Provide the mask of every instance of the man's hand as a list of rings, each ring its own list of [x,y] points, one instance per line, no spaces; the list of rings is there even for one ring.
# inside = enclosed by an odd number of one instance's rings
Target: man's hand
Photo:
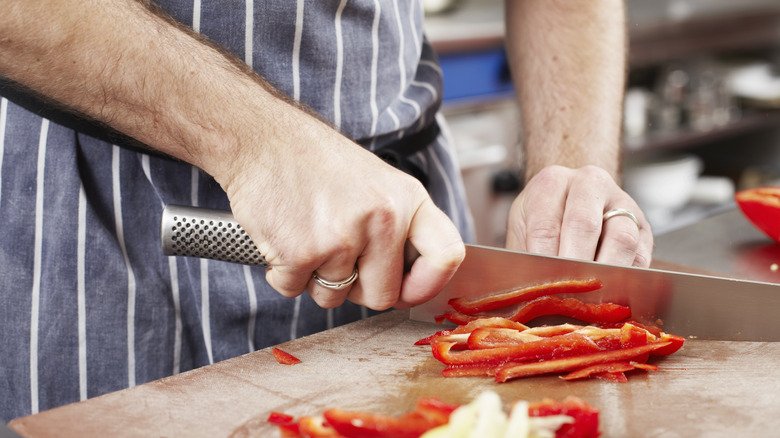
[[[225,184],[236,218],[245,228],[272,267],[267,272],[268,283],[284,296],[293,297],[307,291],[320,306],[327,308],[338,306],[346,299],[380,311],[392,306],[404,307],[425,302],[440,291],[454,273],[465,255],[465,249],[457,230],[447,216],[436,207],[419,181],[391,167],[369,152],[343,138],[329,128],[314,122],[306,130],[290,133],[290,137],[318,135],[322,143],[310,146],[305,142],[287,141],[284,148],[264,148],[265,157],[244,157]],[[356,266],[359,274],[357,281],[341,290],[327,289],[313,281],[313,272],[326,281],[337,282],[349,277]],[[404,275],[404,244],[408,239],[419,253],[410,272]],[[278,164],[270,172],[259,164],[270,159]]]
[[[594,166],[587,166],[576,170],[552,165],[535,175],[514,202],[510,211],[506,245],[510,249],[616,264],[646,267],[650,265],[653,243],[653,237],[650,226],[636,202],[618,186],[606,171]],[[621,208],[632,212],[639,221],[639,228],[629,217],[617,216],[603,222],[603,214],[616,208]]]

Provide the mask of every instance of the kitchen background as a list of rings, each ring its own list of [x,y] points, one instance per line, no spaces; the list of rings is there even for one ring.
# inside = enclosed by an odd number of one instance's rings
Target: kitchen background
[[[733,206],[734,190],[768,184],[780,184],[780,3],[776,0],[627,0],[629,37],[629,73],[625,99],[624,130],[624,186],[645,211],[657,236]],[[445,83],[443,111],[456,142],[480,244],[503,246],[506,213],[520,183],[516,145],[520,135],[519,117],[503,48],[503,0],[425,0],[427,36],[440,53]]]

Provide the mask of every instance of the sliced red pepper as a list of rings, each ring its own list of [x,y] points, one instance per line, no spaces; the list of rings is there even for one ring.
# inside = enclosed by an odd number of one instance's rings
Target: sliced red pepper
[[[429,345],[433,339],[437,338],[442,336],[451,334],[453,330],[449,329],[444,329],[446,330],[441,330],[437,332],[430,336],[421,339],[415,342],[414,345]]]
[[[543,338],[537,341],[505,347],[479,350],[468,350],[453,352],[452,348],[455,343],[451,342],[435,342],[431,344],[433,356],[438,360],[448,365],[458,365],[484,363],[498,363],[510,361],[520,361],[549,359],[595,352],[602,349],[595,342],[586,336],[576,333],[572,333],[552,338]]]
[[[629,323],[635,326],[643,329],[656,336],[660,336],[664,331],[656,325],[649,325],[640,323],[634,320],[627,320],[625,321],[620,321],[612,323],[599,323],[598,326],[605,328],[620,328],[624,323]]]
[[[520,331],[512,329],[489,327],[480,327],[471,332],[467,342],[468,348],[473,350],[490,348],[507,347],[534,341],[541,339],[541,337],[525,333],[525,331]]]
[[[533,362],[499,368],[496,373],[495,378],[496,382],[504,382],[516,378],[542,374],[570,371],[597,364],[617,361],[630,360],[636,357],[664,347],[669,345],[671,342],[659,342],[625,349],[597,352],[539,362]]]
[[[735,201],[746,218],[756,226],[760,230],[777,242],[780,242],[780,187],[760,187],[740,191],[735,194]]]
[[[648,344],[651,341],[655,341],[657,338],[645,330],[630,323],[625,323],[620,330],[620,343],[623,348],[639,346]]]
[[[658,340],[660,342],[671,342],[668,346],[664,348],[654,350],[651,355],[660,356],[667,356],[672,354],[679,350],[683,345],[685,341],[683,337],[666,333],[662,333]]]
[[[281,438],[305,438],[301,433],[299,423],[297,422],[287,424],[278,424],[276,425],[279,432]]]
[[[298,424],[301,436],[307,438],[342,438],[342,436],[328,423],[326,419],[321,416],[305,416],[298,419]]]
[[[622,373],[636,369],[635,368],[630,361],[619,361],[617,362],[610,362],[588,366],[571,372],[560,378],[566,380],[574,380],[583,378],[587,378],[595,374],[602,373]]]
[[[272,411],[269,415],[267,422],[276,425],[280,433],[280,436],[284,438],[296,438],[301,437],[299,425],[297,421],[295,421],[294,417],[290,415],[274,411]]]
[[[630,361],[630,363],[634,368],[639,369],[654,371],[658,370],[659,369],[657,365],[644,363],[645,362],[634,361]]]
[[[280,364],[289,365],[293,365],[302,362],[298,358],[278,348],[275,347],[271,350],[274,357]]]
[[[421,415],[427,418],[434,423],[439,424],[443,424],[449,422],[449,417],[455,409],[457,409],[461,405],[445,402],[436,397],[421,397],[416,404],[415,411]]]
[[[444,424],[432,420],[416,412],[409,413],[397,416],[382,415],[359,411],[348,411],[335,408],[326,410],[323,414],[329,425],[345,438],[377,438],[382,437],[405,438],[416,438],[432,428]]]
[[[465,324],[461,325],[453,330],[453,333],[459,334],[460,333],[470,333],[479,328],[508,328],[518,330],[526,330],[530,328],[523,324],[500,317],[479,317],[471,320]]]
[[[460,325],[465,325],[472,321],[480,319],[480,317],[476,316],[467,315],[456,311],[448,311],[441,315],[435,317],[435,321],[439,324],[443,323],[445,321],[449,321],[455,324]]]
[[[442,370],[441,375],[444,377],[468,377],[491,376],[495,371],[497,364],[493,363],[481,363],[477,364],[449,365]]]
[[[269,415],[267,422],[274,424],[289,424],[294,422],[294,417],[290,415],[274,411],[272,411]]]
[[[556,336],[572,332],[583,328],[584,326],[566,323],[562,324],[550,326],[545,326],[533,327],[529,328],[525,331],[526,333],[541,337],[549,337]]]
[[[619,383],[626,383],[628,380],[624,372],[603,372],[599,373],[596,373],[591,376],[601,380]]]
[[[524,324],[540,316],[557,315],[571,318],[591,323],[616,322],[628,319],[631,315],[631,311],[628,307],[612,303],[603,303],[599,304],[585,303],[575,298],[562,298],[554,296],[547,296],[538,298],[527,303],[517,310],[509,319],[519,322]]]
[[[574,396],[568,396],[562,401],[555,401],[550,399],[546,399],[529,405],[529,415],[533,417],[539,417],[551,415],[567,415],[574,419],[573,423],[564,424],[561,428],[556,431],[556,438],[595,438],[599,436],[599,410],[589,405],[581,399]]]
[[[460,298],[450,299],[448,302],[455,310],[464,314],[471,315],[478,313],[500,308],[535,299],[539,297],[556,294],[569,293],[581,293],[593,291],[602,288],[603,284],[595,278],[586,280],[568,280],[552,282],[523,288],[496,294],[474,298]]]

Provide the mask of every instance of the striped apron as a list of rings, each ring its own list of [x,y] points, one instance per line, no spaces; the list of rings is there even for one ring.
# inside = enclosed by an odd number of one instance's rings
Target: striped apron
[[[267,285],[263,269],[222,262],[161,255],[158,230],[162,207],[170,203],[229,209],[225,194],[209,175],[189,165],[110,144],[27,111],[6,97],[0,97],[0,332],[0,415],[4,421],[175,374],[363,318],[374,313],[350,302],[331,310],[320,309],[306,294],[294,299],[284,298]],[[419,131],[435,119],[441,100],[441,69],[422,32],[423,16],[420,0],[159,0],[159,4],[176,19],[217,42],[241,58],[283,92],[313,108],[345,134],[373,150]],[[409,158],[429,176],[428,188],[436,204],[451,217],[468,242],[474,238],[455,155],[446,134],[440,134],[432,145]]]

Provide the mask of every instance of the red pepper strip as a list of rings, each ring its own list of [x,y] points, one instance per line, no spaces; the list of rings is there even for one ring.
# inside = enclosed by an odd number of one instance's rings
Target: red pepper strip
[[[656,340],[656,337],[645,330],[632,324],[626,323],[620,328],[620,343],[623,348],[644,345]]]
[[[288,424],[278,424],[277,428],[279,431],[281,438],[306,438],[301,434],[299,422]]]
[[[298,423],[301,436],[307,438],[343,438],[341,434],[337,431],[321,416],[306,416],[299,419]]]
[[[596,373],[591,376],[600,380],[601,380],[619,383],[627,383],[628,380],[624,372],[619,372],[613,373],[611,372],[603,372],[599,373]]]
[[[416,438],[432,428],[444,424],[431,420],[416,412],[412,412],[398,416],[390,416],[358,411],[347,411],[336,408],[326,410],[323,414],[329,424],[342,436],[346,438],[377,438],[381,437],[404,438]]]
[[[520,331],[529,329],[529,327],[523,324],[501,317],[478,317],[454,329],[453,332],[457,334],[462,333],[470,333],[479,328],[508,328]]]
[[[543,338],[538,336],[527,334],[523,331],[519,331],[511,329],[488,327],[482,327],[476,329],[470,333],[467,343],[470,350],[503,347],[511,346],[539,340]]]
[[[540,402],[529,404],[529,416],[535,417],[539,417],[551,415],[566,415],[572,417],[575,421],[572,423],[562,425],[556,432],[556,438],[595,438],[599,436],[599,411],[582,400],[574,396],[568,396],[562,401],[556,401],[549,399],[545,399]]]
[[[440,374],[444,377],[465,377],[490,376],[497,365],[493,363],[488,363],[486,364],[451,365],[444,368]]]
[[[300,427],[298,422],[287,424],[280,424],[276,425],[279,432],[281,438],[307,438],[302,435],[300,431]]]
[[[271,350],[274,357],[280,364],[289,365],[293,365],[302,362],[298,358],[278,348],[275,347]]]
[[[577,330],[583,328],[583,326],[566,323],[567,324],[563,324],[551,326],[544,326],[534,327],[530,328],[525,331],[527,334],[531,334],[542,337],[550,337],[564,334],[572,332]]]
[[[446,320],[459,325],[465,325],[472,321],[479,319],[479,317],[475,316],[466,315],[456,311],[449,311],[441,315],[435,317],[436,322],[439,324]]]
[[[280,433],[280,436],[284,438],[296,438],[301,437],[299,425],[295,420],[293,416],[278,412],[272,411],[269,415],[267,422],[276,425]]]
[[[740,191],[735,194],[735,201],[744,215],[751,222],[760,230],[775,241],[780,242],[780,187],[760,187]]]
[[[651,355],[663,356],[667,356],[672,354],[679,350],[683,345],[686,339],[680,336],[664,333],[663,332],[659,338],[659,342],[670,342],[670,346],[660,349],[654,350]]]
[[[274,411],[272,411],[269,415],[267,422],[274,424],[289,424],[294,422],[294,417],[290,415]]]
[[[611,362],[593,365],[578,369],[560,377],[565,380],[573,380],[590,377],[595,374],[602,373],[621,373],[635,369],[635,367],[628,361],[621,361],[617,362]]]
[[[646,370],[655,371],[659,369],[657,365],[644,363],[645,362],[630,361],[630,363],[634,368]]]
[[[477,350],[468,350],[451,352],[454,342],[435,342],[431,344],[433,357],[447,365],[458,365],[484,363],[498,363],[510,361],[520,361],[549,359],[584,354],[602,350],[597,344],[586,336],[574,332],[566,335],[550,338],[544,338],[540,340],[507,347]]]
[[[421,397],[416,404],[415,411],[424,417],[435,423],[440,424],[447,423],[452,412],[461,405],[444,402],[436,397]]]
[[[599,326],[603,328],[620,328],[623,324],[628,323],[643,329],[656,336],[660,336],[663,332],[659,326],[642,324],[636,321],[632,320],[626,321],[621,321],[614,323],[600,323]]]
[[[612,362],[632,359],[636,357],[664,347],[670,344],[670,342],[660,342],[626,349],[598,352],[538,362],[526,363],[518,365],[501,367],[497,370],[495,378],[496,382],[505,382],[508,380],[520,377],[550,373],[570,371],[589,366],[607,362]]]
[[[429,345],[433,339],[440,337],[444,335],[448,335],[452,333],[453,330],[449,329],[445,329],[437,332],[430,336],[421,339],[415,342],[414,345]]]
[[[589,279],[587,280],[566,280],[542,284],[491,295],[474,298],[460,298],[450,299],[448,302],[455,310],[464,314],[471,315],[478,313],[532,300],[539,297],[557,294],[568,293],[581,293],[593,291],[600,288],[604,285],[597,279]]]
[[[610,303],[595,304],[583,302],[575,298],[563,298],[552,296],[544,296],[536,299],[525,304],[512,315],[510,319],[524,324],[540,316],[557,315],[572,318],[591,323],[616,322],[624,320],[631,316],[630,308],[616,304]]]

